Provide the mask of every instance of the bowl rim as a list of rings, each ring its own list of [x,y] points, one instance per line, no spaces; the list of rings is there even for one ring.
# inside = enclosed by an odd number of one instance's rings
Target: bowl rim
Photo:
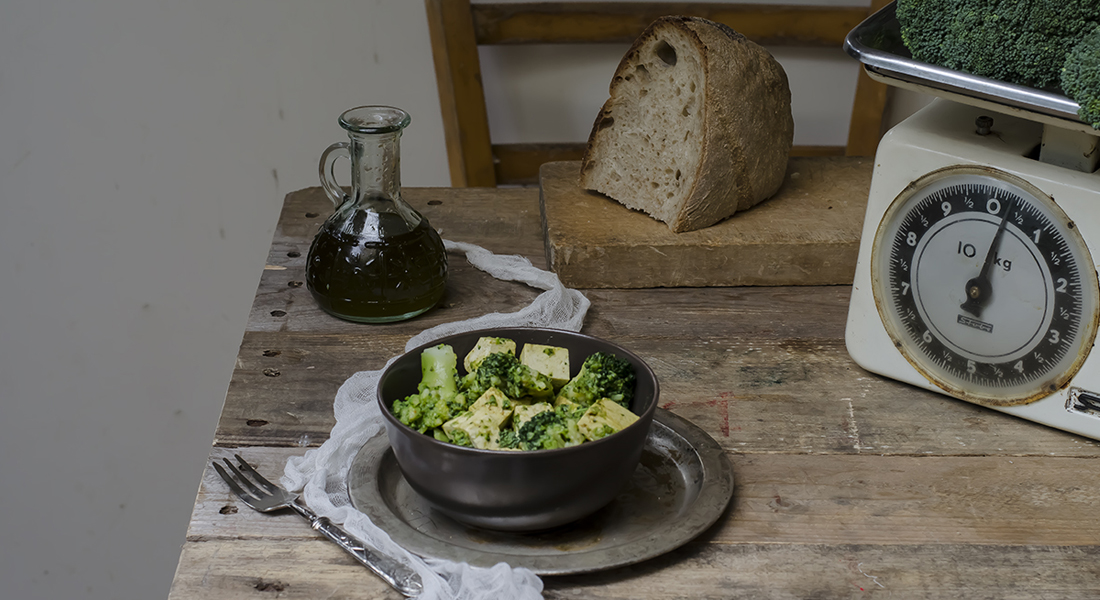
[[[646,361],[636,353],[610,340],[570,330],[556,328],[521,326],[501,326],[467,331],[448,335],[426,342],[403,353],[388,363],[380,374],[375,392],[375,398],[385,421],[406,433],[420,436],[430,444],[437,445],[449,451],[479,455],[504,456],[544,456],[551,453],[561,455],[570,452],[585,452],[622,434],[643,426],[648,430],[660,396],[660,387],[658,378]],[[592,341],[613,346],[616,352],[631,358],[636,367],[640,365],[642,370],[653,383],[653,397],[640,414],[635,413],[639,418],[626,428],[605,437],[562,448],[533,450],[481,449],[444,442],[410,427],[398,419],[383,399],[382,383],[403,357],[414,354],[418,356],[423,350],[442,344],[448,344],[450,340],[476,335],[480,337],[507,337],[503,336],[492,336],[492,332],[528,331],[582,338]],[[637,380],[640,374],[636,373]]]

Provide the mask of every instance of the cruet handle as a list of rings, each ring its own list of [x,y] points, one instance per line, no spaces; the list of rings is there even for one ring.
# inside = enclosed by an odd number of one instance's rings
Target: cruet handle
[[[349,142],[339,142],[331,145],[322,152],[319,165],[319,175],[322,186],[330,199],[337,208],[345,201],[345,193],[336,180],[333,169],[336,160],[342,156],[346,157],[350,160]]]

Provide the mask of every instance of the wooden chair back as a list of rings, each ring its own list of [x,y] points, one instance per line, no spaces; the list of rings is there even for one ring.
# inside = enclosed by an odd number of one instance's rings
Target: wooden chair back
[[[624,2],[472,3],[468,0],[425,0],[441,105],[451,179],[453,187],[492,187],[502,184],[536,184],[540,165],[549,161],[580,160],[585,143],[546,143],[494,144],[491,139],[477,46],[513,44],[632,43],[653,20],[671,14],[699,16],[726,24],[763,46],[841,47],[848,32],[889,0],[872,0],[870,8],[763,4]],[[853,106],[846,146],[794,146],[792,156],[872,156],[880,139],[887,87],[870,79],[861,68]]]

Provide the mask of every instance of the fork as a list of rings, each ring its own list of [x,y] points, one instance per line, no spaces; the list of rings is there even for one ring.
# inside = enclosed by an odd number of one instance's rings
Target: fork
[[[307,507],[297,502],[297,495],[289,492],[264,478],[238,454],[234,454],[241,469],[237,469],[228,458],[223,459],[232,476],[215,461],[213,466],[235,495],[246,505],[260,512],[269,512],[285,508],[291,508],[309,521],[312,527],[339,545],[361,563],[406,597],[418,596],[422,590],[422,582],[418,574],[401,563],[369,547],[334,524],[328,518],[319,516]]]

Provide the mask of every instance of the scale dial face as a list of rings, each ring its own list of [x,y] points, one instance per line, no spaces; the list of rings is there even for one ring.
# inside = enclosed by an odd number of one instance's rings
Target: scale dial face
[[[953,396],[983,405],[1006,406],[1030,403],[1063,388],[1077,372],[1094,343],[1100,294],[1094,264],[1080,233],[1053,200],[1025,180],[992,167],[961,165],[936,170],[911,183],[890,205],[878,227],[872,250],[872,290],[879,313],[892,342],[921,374]]]

